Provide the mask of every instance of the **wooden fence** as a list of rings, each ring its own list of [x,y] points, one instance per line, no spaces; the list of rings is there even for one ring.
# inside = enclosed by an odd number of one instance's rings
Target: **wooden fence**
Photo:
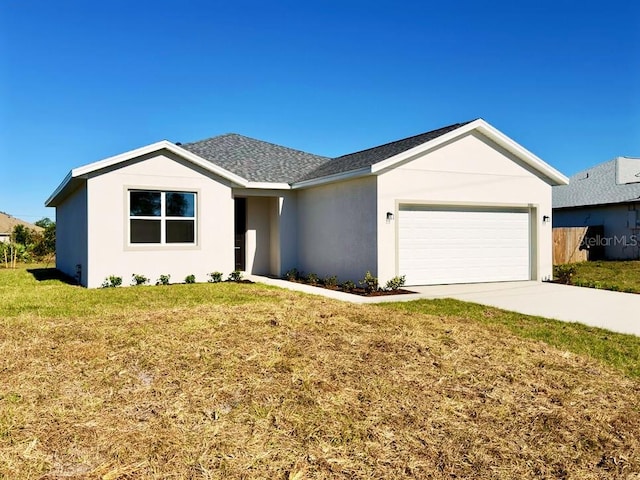
[[[593,226],[589,227],[561,227],[553,228],[553,265],[603,259],[603,248],[600,240],[603,236],[604,230],[602,226]]]

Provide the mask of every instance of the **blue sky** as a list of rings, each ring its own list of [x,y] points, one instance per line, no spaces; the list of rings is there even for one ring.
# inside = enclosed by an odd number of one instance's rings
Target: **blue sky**
[[[0,210],[30,221],[55,214],[42,204],[70,169],[162,139],[184,142],[234,132],[322,155],[337,156],[454,123],[481,117],[567,175],[619,155],[640,156],[640,3],[634,1],[440,2],[343,1],[303,2],[112,0],[102,2],[3,0],[0,11]]]

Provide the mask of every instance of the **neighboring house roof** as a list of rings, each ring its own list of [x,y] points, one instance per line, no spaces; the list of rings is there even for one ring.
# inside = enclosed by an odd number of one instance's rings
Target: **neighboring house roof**
[[[614,159],[578,173],[570,177],[568,185],[553,186],[553,208],[564,208],[621,203],[640,202],[640,158],[618,157]]]
[[[10,235],[16,225],[23,225],[31,229],[38,231],[44,231],[41,227],[14,217],[10,215],[0,211],[0,235]]]
[[[91,174],[150,153],[166,150],[180,156],[190,162],[216,174],[241,187],[280,189],[301,188],[348,178],[380,173],[464,135],[476,131],[517,157],[552,185],[567,184],[567,178],[539,158],[481,119],[471,121],[455,124],[365,150],[333,158],[316,155],[235,134],[227,134],[188,144],[178,145],[165,140],[72,170],[45,203],[49,206],[55,206],[65,197],[66,193],[74,189]]]
[[[330,158],[316,155],[236,134],[231,133],[214,137],[197,142],[179,145],[184,149],[189,151],[228,170],[249,181],[255,182],[291,183],[307,175],[321,165],[327,163]]]

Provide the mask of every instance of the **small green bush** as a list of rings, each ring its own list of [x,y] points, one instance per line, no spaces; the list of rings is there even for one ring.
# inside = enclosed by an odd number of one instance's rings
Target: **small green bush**
[[[343,282],[341,286],[341,289],[346,292],[350,292],[354,290],[356,288],[356,284],[352,281],[350,280],[346,280],[348,281]]]
[[[170,274],[161,274],[156,282],[156,285],[168,285],[170,280]]]
[[[195,275],[192,274],[185,277],[185,283],[188,284],[194,284],[195,282]]]
[[[101,286],[101,288],[114,288],[118,287],[122,285],[122,277],[112,275],[112,276],[107,277],[103,282]]]
[[[333,275],[334,276],[327,276],[325,277],[324,282],[325,286],[330,287],[336,287],[338,283],[338,279],[337,276]]]
[[[554,266],[554,277],[562,283],[567,284],[571,284],[572,278],[576,274],[577,270],[575,265],[569,264],[558,265]]]
[[[133,274],[132,276],[132,280],[131,284],[136,286],[143,285],[147,284],[149,282],[149,278],[143,275],[139,274]]]
[[[219,283],[222,281],[223,273],[218,271],[214,272],[210,273],[207,275],[211,278],[207,281],[210,283]]]
[[[313,285],[317,285],[319,282],[319,278],[317,274],[313,273],[309,273],[306,278],[308,284]]]
[[[401,289],[405,284],[406,279],[406,275],[401,275],[403,276],[396,276],[386,282],[385,289],[385,290],[392,291]]]
[[[295,281],[299,279],[300,275],[299,271],[295,268],[288,270],[285,274],[285,279],[289,281]]]
[[[239,282],[242,280],[243,276],[241,271],[239,270],[235,270],[229,274],[228,281],[235,282]]]
[[[364,288],[367,293],[375,292],[379,290],[378,278],[373,276],[370,271],[367,271],[363,279],[358,282]]]

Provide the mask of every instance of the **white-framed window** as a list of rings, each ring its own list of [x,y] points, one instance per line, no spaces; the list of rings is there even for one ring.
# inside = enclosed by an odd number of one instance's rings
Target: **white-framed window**
[[[197,194],[192,192],[143,190],[133,189],[128,191],[129,211],[129,243],[133,245],[146,244],[179,244],[196,245],[196,222]]]

